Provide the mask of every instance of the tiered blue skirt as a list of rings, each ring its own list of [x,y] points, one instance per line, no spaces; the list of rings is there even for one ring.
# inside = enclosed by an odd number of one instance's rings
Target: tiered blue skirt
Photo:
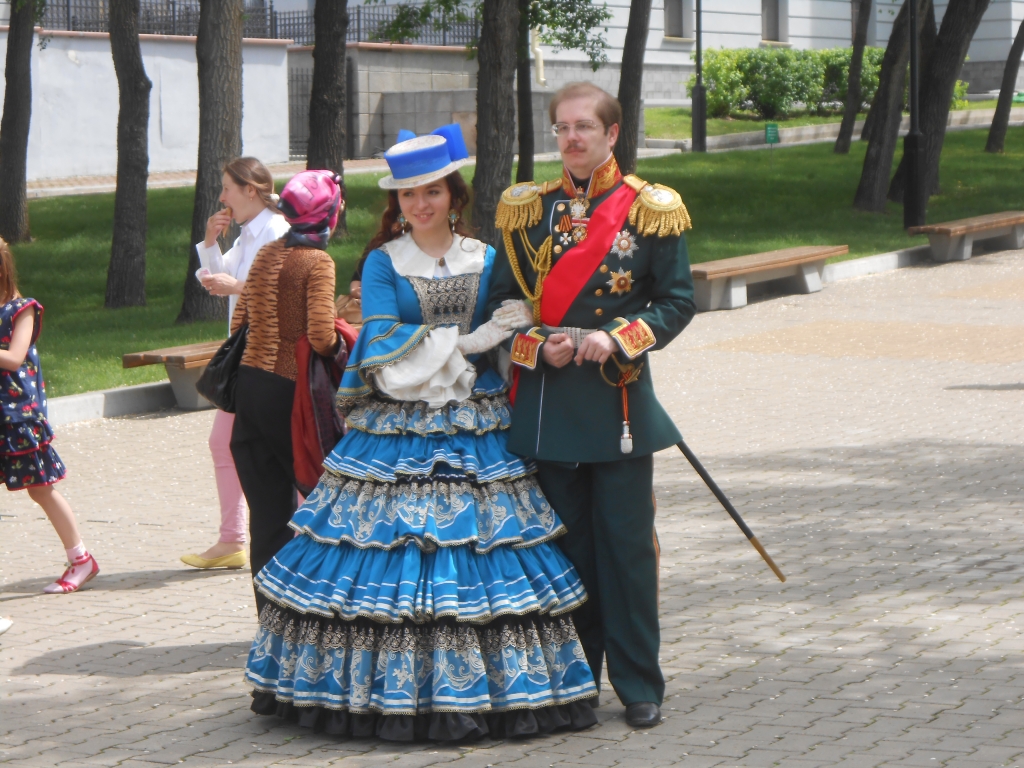
[[[254,688],[254,711],[283,716],[331,733],[403,740],[525,736],[561,728],[584,728],[597,721],[587,701],[598,692],[569,613],[587,598],[574,568],[553,542],[565,529],[537,486],[534,466],[510,454],[505,447],[510,414],[504,393],[488,393],[432,410],[421,403],[397,403],[371,398],[349,415],[349,431],[325,462],[326,473],[291,521],[298,535],[255,577],[258,589],[269,599],[247,662],[246,678]]]

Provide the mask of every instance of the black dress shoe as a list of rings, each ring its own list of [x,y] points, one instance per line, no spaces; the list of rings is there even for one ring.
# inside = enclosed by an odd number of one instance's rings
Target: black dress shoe
[[[662,718],[660,708],[656,703],[650,702],[638,702],[627,705],[625,714],[625,718],[628,725],[635,728],[649,728],[660,724]]]

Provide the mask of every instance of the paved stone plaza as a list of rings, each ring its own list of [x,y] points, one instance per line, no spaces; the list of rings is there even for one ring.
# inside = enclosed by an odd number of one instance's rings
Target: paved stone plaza
[[[629,730],[615,696],[605,687],[598,726],[586,732],[519,742],[397,746],[370,741],[340,741],[251,714],[241,672],[256,622],[246,573],[189,571],[176,559],[215,540],[217,512],[207,439],[212,413],[179,413],[75,424],[61,429],[56,444],[71,471],[63,488],[104,571],[84,592],[66,597],[39,594],[64,561],[58,538],[25,495],[0,494],[0,612],[16,622],[0,640],[0,763],[15,766],[395,766],[539,766],[954,766],[1024,765],[1024,492],[1024,252],[983,255],[965,263],[914,268],[833,284],[817,295],[768,298],[736,311],[703,314],[654,364],[659,393],[690,443],[789,577],[779,584],[678,452],[657,456],[664,668],[669,681],[662,725],[645,733]]]

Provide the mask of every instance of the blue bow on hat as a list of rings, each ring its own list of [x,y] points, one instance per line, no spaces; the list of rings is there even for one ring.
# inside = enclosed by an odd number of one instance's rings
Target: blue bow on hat
[[[424,136],[417,136],[411,131],[401,130],[398,135],[398,142],[387,151],[384,156],[392,175],[380,180],[379,187],[386,189],[396,189],[420,186],[444,177],[466,164],[470,160],[460,124],[454,123],[439,128]]]

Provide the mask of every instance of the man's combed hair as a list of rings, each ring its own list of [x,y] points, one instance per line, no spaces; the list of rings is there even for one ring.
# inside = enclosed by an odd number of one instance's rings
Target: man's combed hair
[[[607,130],[611,125],[621,125],[622,117],[622,109],[619,100],[592,83],[582,82],[574,82],[563,87],[555,93],[549,107],[549,117],[552,124],[556,123],[556,112],[560,103],[564,101],[579,98],[592,98],[596,101],[595,112]]]

